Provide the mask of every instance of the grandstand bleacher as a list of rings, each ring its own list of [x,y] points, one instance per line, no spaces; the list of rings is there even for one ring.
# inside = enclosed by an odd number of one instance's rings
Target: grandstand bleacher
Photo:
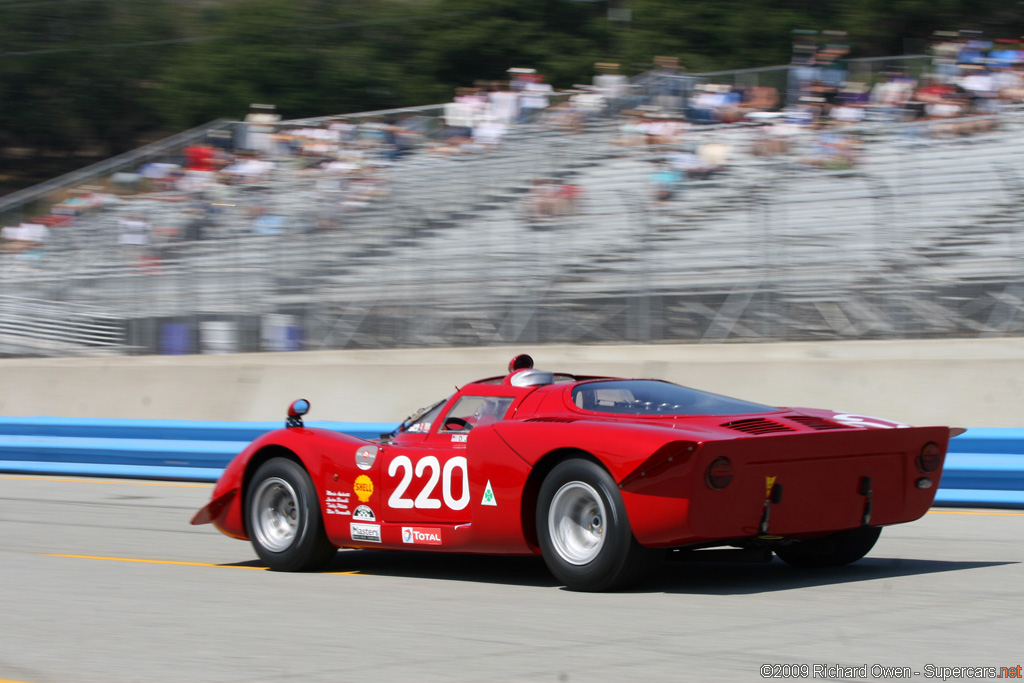
[[[800,163],[813,149],[812,133],[797,134],[790,153],[768,158],[750,153],[759,127],[746,124],[693,127],[684,136],[684,145],[722,144],[731,152],[728,167],[706,180],[687,180],[675,200],[652,202],[651,173],[666,147],[624,144],[617,118],[594,118],[575,132],[544,118],[512,129],[500,146],[450,155],[421,150],[392,163],[374,165],[375,182],[387,191],[360,206],[342,209],[334,190],[316,181],[303,157],[279,153],[272,177],[219,187],[200,202],[173,192],[128,193],[50,230],[50,238],[38,254],[0,253],[0,356],[174,353],[535,343],[712,342],[1019,335],[1024,325],[1024,237],[1019,216],[1024,189],[1020,168],[1024,112],[1008,110],[995,117],[992,131],[937,138],[922,124],[863,123],[858,132],[862,147],[854,167],[832,171]],[[576,211],[536,222],[524,210],[536,178],[555,178],[583,189]],[[159,231],[150,262],[119,242],[123,219],[140,215]],[[202,221],[203,240],[184,239],[194,221]],[[335,225],[319,222],[326,210]]]

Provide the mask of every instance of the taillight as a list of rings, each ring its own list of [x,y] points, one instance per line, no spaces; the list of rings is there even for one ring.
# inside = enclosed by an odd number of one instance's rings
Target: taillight
[[[933,442],[929,442],[922,448],[920,453],[917,458],[917,467],[923,473],[931,473],[937,471],[941,465],[942,461],[943,451],[938,445]]]
[[[718,457],[711,462],[706,473],[706,482],[709,487],[713,489],[720,490],[726,488],[731,482],[733,476],[732,463],[727,457]]]

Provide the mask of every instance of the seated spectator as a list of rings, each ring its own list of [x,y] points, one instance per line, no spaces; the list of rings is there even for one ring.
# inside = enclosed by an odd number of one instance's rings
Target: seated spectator
[[[816,137],[811,155],[800,160],[803,165],[830,170],[846,170],[854,167],[857,161],[858,145],[857,140],[852,136],[840,130],[826,122],[822,122],[816,125]]]
[[[507,124],[503,123],[489,113],[478,118],[473,127],[471,136],[473,143],[484,148],[491,147],[496,147],[500,145],[506,133],[508,128]]]
[[[0,239],[3,243],[3,251],[11,253],[26,254],[33,256],[41,256],[44,245],[51,235],[48,229],[44,224],[23,222],[16,226],[4,227],[0,232]]]
[[[890,120],[901,120],[905,118],[906,107],[915,89],[915,80],[896,74],[890,74],[885,81],[879,82],[873,87],[870,97],[870,106]]]
[[[710,176],[711,170],[697,152],[695,147],[689,146],[680,150],[669,153],[666,157],[666,161],[670,167],[681,173],[688,180],[703,180]]]
[[[527,221],[531,223],[544,223],[558,217],[574,214],[578,209],[578,204],[583,192],[580,186],[564,183],[561,179],[551,178],[542,178],[533,180],[529,193],[525,199],[524,213]]]
[[[214,166],[215,152],[211,146],[204,144],[197,144],[186,147],[184,151],[185,161],[185,168],[189,171],[206,172],[211,173],[216,170]]]
[[[619,63],[596,63],[595,68],[597,73],[593,78],[594,91],[606,112],[613,113],[618,111],[628,94],[630,86],[629,78],[619,72]]]
[[[665,203],[675,198],[682,186],[683,178],[682,173],[665,162],[661,160],[650,177],[650,181],[652,188],[652,197],[655,203]]]
[[[544,81],[543,75],[536,73],[522,75],[522,83],[520,94],[520,122],[526,122],[532,119],[536,114],[549,106],[551,97],[554,93],[552,86]]]
[[[699,146],[697,153],[707,170],[706,177],[725,171],[732,153],[732,149],[731,145],[719,143],[706,143]]]
[[[488,94],[489,111],[496,121],[507,126],[515,123],[519,114],[519,93],[511,91],[508,82],[496,82],[491,85],[491,90]]]
[[[737,108],[739,113],[745,118],[750,118],[750,114],[757,112],[772,112],[778,109],[780,102],[779,94],[776,88],[768,86],[751,86],[744,91],[742,100]]]

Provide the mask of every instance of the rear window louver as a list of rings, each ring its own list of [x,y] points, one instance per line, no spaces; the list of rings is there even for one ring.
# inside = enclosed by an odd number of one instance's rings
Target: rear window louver
[[[848,429],[848,427],[839,423],[823,418],[811,416],[787,416],[786,419],[790,421],[795,422],[809,428],[820,431],[842,429]]]
[[[750,419],[737,420],[725,423],[719,426],[746,433],[757,435],[780,432],[792,432],[796,430],[784,424],[763,418],[752,418]]]

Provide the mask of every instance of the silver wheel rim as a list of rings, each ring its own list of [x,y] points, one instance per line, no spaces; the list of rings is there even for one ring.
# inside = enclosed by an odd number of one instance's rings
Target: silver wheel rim
[[[298,529],[299,509],[298,496],[290,483],[278,477],[271,477],[260,482],[253,496],[253,507],[251,513],[253,532],[261,546],[273,552],[285,551],[293,543]]]
[[[548,519],[548,527],[551,539],[556,551],[562,559],[574,565],[583,565],[593,561],[599,554],[605,541],[605,530],[606,510],[599,494],[592,486],[582,482],[576,481],[564,484],[555,494],[550,505]]]

